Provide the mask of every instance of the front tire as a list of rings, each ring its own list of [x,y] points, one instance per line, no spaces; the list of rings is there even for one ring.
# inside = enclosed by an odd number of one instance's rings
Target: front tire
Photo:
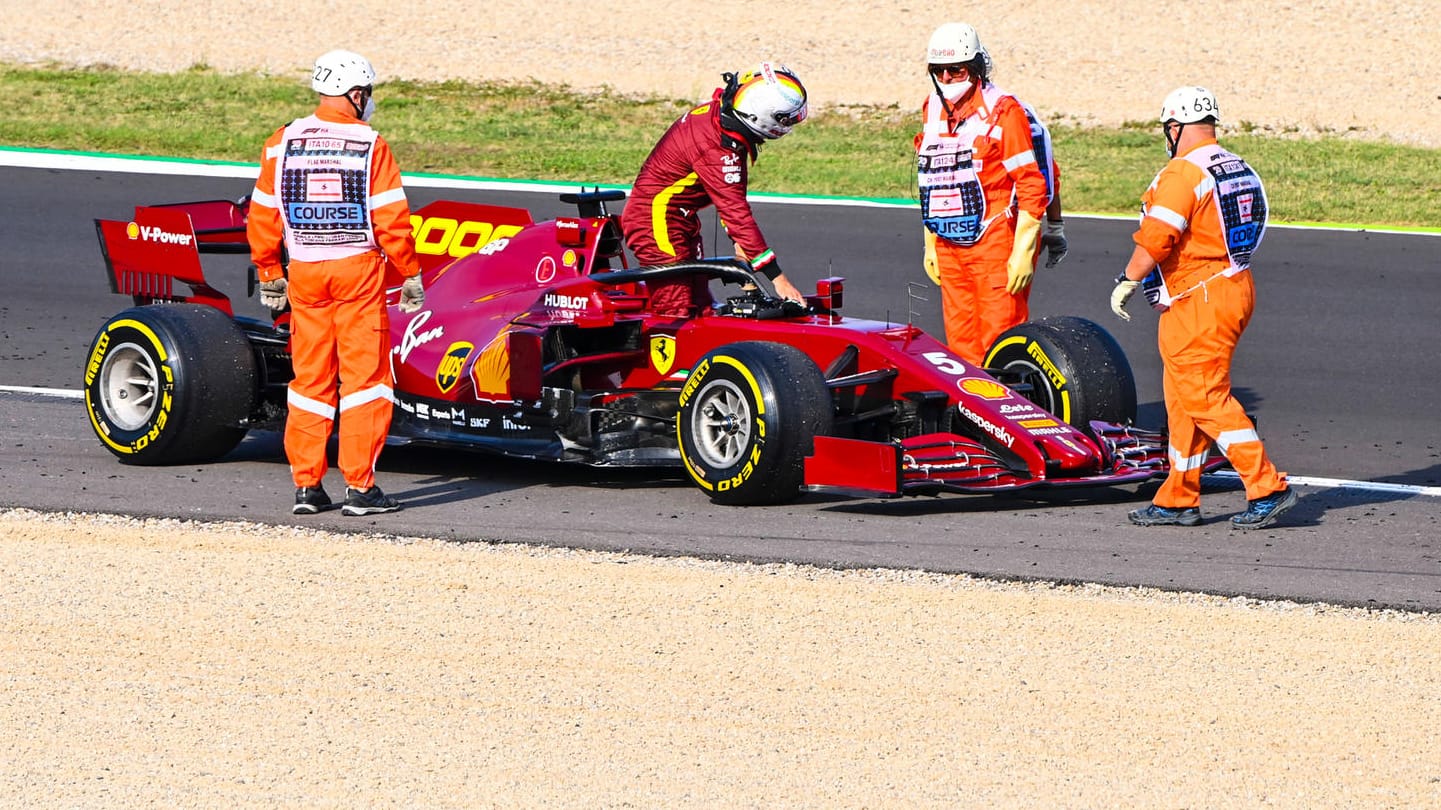
[[[758,505],[791,502],[799,496],[804,474],[804,460],[813,450],[813,438],[830,432],[833,413],[832,398],[819,368],[809,357],[795,347],[769,342],[741,342],[713,350],[695,365],[681,395],[677,426],[681,458],[691,479],[717,503],[731,505]]]
[[[224,312],[209,306],[187,304],[138,306],[113,316],[100,329],[90,347],[85,374],[85,402],[92,427],[104,446],[125,463],[144,465],[176,464],[210,460],[225,455],[242,440],[257,394],[257,368],[254,353],[243,333]]]
[[[991,374],[1015,387],[1032,402],[1077,428],[1088,432],[1091,420],[1125,424],[1134,423],[1138,411],[1134,375],[1122,349],[1107,331],[1088,319],[1059,315],[1021,324],[1002,334],[987,353],[984,363]]]

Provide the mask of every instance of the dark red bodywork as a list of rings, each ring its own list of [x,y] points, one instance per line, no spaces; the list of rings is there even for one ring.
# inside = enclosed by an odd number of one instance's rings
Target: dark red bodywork
[[[423,309],[410,316],[397,310],[398,288],[389,293],[396,403],[392,439],[487,450],[517,457],[624,466],[680,466],[675,433],[675,404],[691,367],[712,349],[742,341],[772,341],[800,348],[823,372],[835,404],[834,430],[816,438],[804,468],[807,488],[884,496],[945,491],[990,492],[1038,486],[1117,485],[1166,473],[1165,441],[1156,434],[1106,422],[1075,427],[950,352],[944,344],[911,325],[843,317],[844,280],[822,279],[805,312],[783,309],[728,287],[737,296],[693,318],[659,318],[647,310],[646,282],[666,276],[700,273],[736,286],[754,278],[743,265],[722,259],[671,267],[628,268],[616,217],[605,212],[603,193],[577,197],[580,215],[535,223],[524,209],[444,201],[428,205],[413,216],[427,297]],[[131,222],[96,221],[114,289],[142,303],[181,301],[210,304],[231,314],[229,299],[206,284],[198,256],[204,252],[246,252],[243,200],[140,207]],[[262,399],[283,398],[287,317],[269,323],[235,318],[254,345],[272,355]]]

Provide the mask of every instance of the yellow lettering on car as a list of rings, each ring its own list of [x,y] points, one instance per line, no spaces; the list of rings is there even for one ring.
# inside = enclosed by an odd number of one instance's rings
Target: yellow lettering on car
[[[486,245],[499,239],[508,238],[520,232],[523,226],[515,225],[494,226],[490,223],[479,221],[460,221],[447,217],[423,217],[414,213],[410,219],[418,253],[428,255],[447,255],[453,258],[459,258],[477,252]]]

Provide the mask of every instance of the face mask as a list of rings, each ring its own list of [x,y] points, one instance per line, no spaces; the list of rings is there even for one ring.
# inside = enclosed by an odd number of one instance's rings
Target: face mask
[[[368,122],[376,110],[376,102],[372,97],[367,99],[364,109],[360,112],[359,119],[363,122]]]
[[[952,83],[937,83],[942,95],[945,100],[950,103],[956,102],[960,99],[969,91],[973,84],[971,78],[966,80]]]

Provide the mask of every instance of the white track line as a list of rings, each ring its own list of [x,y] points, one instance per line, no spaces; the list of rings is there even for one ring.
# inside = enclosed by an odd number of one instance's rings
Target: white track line
[[[0,393],[18,393],[70,399],[83,399],[84,391],[60,389],[31,387],[0,385]]]
[[[1399,494],[1441,497],[1441,487],[1434,487],[1330,478],[1291,475],[1286,478],[1292,485],[1349,489]],[[69,399],[83,399],[84,391],[73,390],[0,385],[0,394],[10,393],[23,394]],[[1239,480],[1239,476],[1230,471],[1220,471],[1207,476]]]
[[[1287,475],[1285,480],[1294,485],[1332,488],[1355,489],[1376,492],[1441,497],[1441,487],[1433,487],[1382,482],[1361,481],[1321,477]],[[1225,470],[1207,475],[1239,481],[1239,475],[1233,471]]]

